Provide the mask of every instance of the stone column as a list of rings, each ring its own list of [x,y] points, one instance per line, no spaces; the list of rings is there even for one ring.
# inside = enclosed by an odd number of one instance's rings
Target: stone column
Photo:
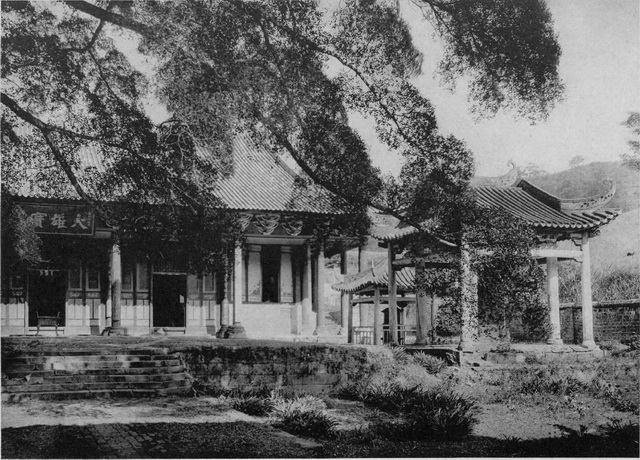
[[[375,287],[374,294],[374,303],[373,326],[373,345],[381,345],[383,335],[382,328],[382,313],[380,303],[380,289]]]
[[[293,270],[292,261],[292,248],[288,246],[281,246],[280,273],[280,295],[279,302],[284,303],[290,303],[294,302]]]
[[[345,292],[341,292],[341,327],[338,335],[343,335],[347,333],[348,327],[348,320],[349,298],[349,294]],[[343,249],[341,256],[341,273],[344,279],[348,273],[347,255],[347,251]]]
[[[248,256],[248,262],[247,285],[248,295],[247,299],[248,303],[255,303],[262,302],[262,283],[261,260],[260,253],[261,249],[261,245],[249,245],[248,248],[249,253]]]
[[[546,275],[547,279],[547,292],[551,329],[550,336],[547,341],[548,344],[557,345],[562,345],[563,342],[561,338],[559,287],[558,270],[558,262],[557,257],[547,257],[546,260],[547,271]]]
[[[582,345],[587,348],[592,349],[598,348],[594,341],[593,326],[593,314],[592,297],[591,278],[590,251],[588,231],[582,234],[582,242],[581,249],[583,254],[581,288],[582,286],[582,318],[583,340]]]
[[[309,327],[310,319],[312,311],[312,293],[313,289],[312,284],[312,260],[311,245],[309,242],[306,246],[306,255],[304,265],[302,284],[302,328],[305,329]]]
[[[110,286],[112,313],[111,316],[111,327],[105,328],[103,334],[112,335],[126,335],[126,330],[122,327],[121,318],[121,301],[122,279],[122,273],[121,252],[119,243],[114,235],[114,239],[111,250],[110,277]]]
[[[217,331],[216,336],[218,338],[224,338],[228,330],[229,326],[229,319],[230,315],[229,308],[229,293],[230,295],[229,287],[230,283],[229,282],[231,275],[231,268],[228,259],[225,264],[225,268],[222,285],[223,293],[223,297],[220,306],[220,329]]]
[[[238,320],[239,310],[242,303],[243,295],[243,253],[242,248],[239,244],[235,246],[234,255],[233,278],[233,290],[234,294],[233,299],[234,303],[232,320],[234,325]]]
[[[389,241],[388,246],[388,302],[389,322],[390,338],[392,344],[398,344],[398,329],[397,306],[397,288],[396,275],[392,264],[395,259],[395,253],[393,243]]]
[[[417,322],[416,341],[416,345],[426,345],[428,342],[429,332],[431,328],[430,323],[430,317],[427,306],[428,301],[426,292],[416,287],[415,291],[416,299],[416,318]],[[416,281],[423,278],[424,267],[419,263],[417,263],[415,269],[415,277]]]
[[[477,286],[477,275],[472,271],[469,251],[467,245],[463,244],[461,251],[461,277],[460,281],[461,293],[461,307],[462,313],[461,336],[461,340],[458,348],[463,351],[472,351],[474,347],[474,343],[477,339],[478,335],[478,309]]]
[[[324,249],[323,245],[320,244],[316,262],[317,271],[316,272],[317,281],[316,285],[317,295],[317,306],[316,329],[313,335],[320,335],[327,334],[326,307],[324,295],[324,285],[326,277],[325,274]]]

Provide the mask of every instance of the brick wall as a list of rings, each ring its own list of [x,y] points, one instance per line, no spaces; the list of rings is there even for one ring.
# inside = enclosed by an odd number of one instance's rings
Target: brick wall
[[[640,334],[640,299],[626,301],[596,302],[593,305],[594,337],[596,342],[617,340],[634,335]],[[563,304],[560,309],[561,321],[561,333],[563,341],[568,344],[582,342],[582,311],[580,305],[570,304]]]
[[[248,390],[263,387],[273,388],[279,386],[285,386],[313,394],[327,393],[341,383],[346,382],[350,375],[369,372],[371,367],[369,356],[370,350],[364,347],[344,347],[320,344],[293,343],[285,346],[227,345],[217,343],[215,347],[196,347],[180,350],[189,373],[194,377],[215,388]]]

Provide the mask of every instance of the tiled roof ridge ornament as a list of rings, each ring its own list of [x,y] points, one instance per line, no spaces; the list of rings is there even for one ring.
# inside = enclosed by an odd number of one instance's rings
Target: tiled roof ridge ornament
[[[588,197],[571,199],[567,199],[561,198],[561,210],[564,212],[575,212],[594,211],[603,207],[608,203],[609,203],[615,194],[616,190],[616,182],[608,178],[602,181],[609,188],[605,192]]]

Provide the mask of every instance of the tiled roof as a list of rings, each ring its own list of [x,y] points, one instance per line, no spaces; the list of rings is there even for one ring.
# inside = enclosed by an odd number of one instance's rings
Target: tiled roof
[[[377,239],[383,241],[396,241],[404,237],[417,232],[417,228],[395,217],[377,210],[373,208],[369,208],[369,216],[372,222],[370,231],[372,236]]]
[[[500,208],[532,225],[540,231],[561,232],[583,231],[597,228],[608,223],[621,214],[621,210],[605,207],[615,193],[615,184],[611,182],[608,190],[602,194],[586,198],[568,199],[556,197],[519,177],[518,169],[513,168],[508,174],[498,177],[476,177],[470,182],[478,203],[483,206]],[[396,241],[418,231],[415,227],[409,225],[389,215],[379,213],[373,217],[372,236],[382,241]]]
[[[337,291],[350,293],[355,292],[367,287],[373,287],[388,288],[388,263],[386,259],[381,259],[370,268],[356,274],[346,276],[344,281],[333,285],[332,288]],[[413,291],[415,280],[415,269],[412,267],[407,267],[400,270],[396,271],[396,276],[397,286],[399,291]]]
[[[214,188],[214,194],[229,208],[243,211],[304,213],[321,214],[339,214],[343,212],[340,207],[340,201],[329,191],[313,182],[303,173],[298,174],[286,165],[282,159],[262,146],[258,146],[246,135],[239,135],[233,142],[233,173],[219,181]],[[102,173],[106,170],[103,159],[95,147],[87,146],[79,155],[78,178],[87,191],[93,191],[90,176],[92,170]],[[18,196],[33,198],[54,198],[79,199],[70,185],[66,184],[59,190],[54,193],[43,185],[31,181],[16,191]],[[204,157],[210,156],[214,163],[213,155],[204,147],[198,147],[198,154]],[[34,170],[32,178],[36,175]]]
[[[234,171],[232,175],[220,181],[215,193],[227,206],[233,209],[252,211],[282,211],[324,214],[336,214],[342,212],[335,203],[335,199],[329,191],[315,184],[311,184],[308,178],[305,182],[311,185],[303,185],[295,172],[290,169],[282,160],[262,146],[258,146],[247,136],[238,136],[234,142]]]

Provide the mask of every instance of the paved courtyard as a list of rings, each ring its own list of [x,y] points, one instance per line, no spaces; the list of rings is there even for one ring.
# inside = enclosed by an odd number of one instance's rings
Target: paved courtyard
[[[7,404],[2,406],[2,458],[209,458],[250,457],[309,457],[314,455],[315,444],[274,429],[258,420],[229,408],[218,398],[160,398],[143,400],[94,400],[61,402],[51,401],[27,401],[17,404]]]

